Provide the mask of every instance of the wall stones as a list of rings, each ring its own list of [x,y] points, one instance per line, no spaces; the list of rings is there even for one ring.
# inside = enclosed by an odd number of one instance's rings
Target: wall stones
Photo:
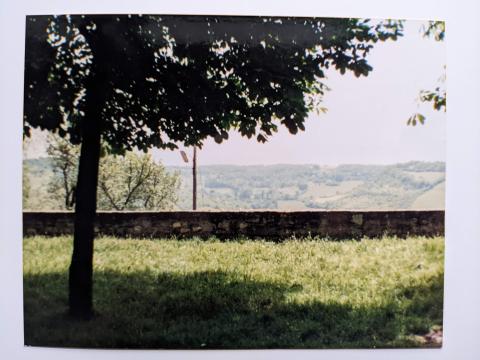
[[[271,211],[224,211],[126,212],[101,212],[97,214],[95,231],[101,235],[144,237],[168,237],[172,236],[185,237],[198,236],[203,237],[216,236],[223,239],[240,237],[282,239],[290,237],[317,236],[338,239],[360,238],[364,236],[376,238],[385,235],[404,237],[411,235],[433,236],[444,234],[444,211],[416,211],[402,210],[400,211],[297,211],[293,212]],[[24,235],[60,235],[73,233],[73,212],[23,212]]]

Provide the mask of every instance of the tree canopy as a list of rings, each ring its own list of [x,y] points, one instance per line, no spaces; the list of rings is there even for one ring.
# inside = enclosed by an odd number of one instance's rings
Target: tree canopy
[[[99,186],[98,199],[98,208],[105,210],[115,210],[119,211],[128,210],[172,210],[178,201],[178,191],[180,184],[180,178],[179,174],[175,172],[169,173],[162,164],[155,163],[150,154],[139,154],[129,151],[124,156],[118,155],[107,155],[100,160]]]
[[[85,106],[94,89],[98,90],[95,100],[101,104],[103,140],[115,151],[120,152],[136,147],[145,150],[149,147],[174,148],[176,142],[200,146],[205,138],[212,136],[219,142],[227,137],[227,130],[236,129],[243,135],[264,141],[277,130],[277,124],[283,124],[293,133],[304,129],[303,122],[308,113],[317,107],[325,90],[324,69],[333,67],[341,72],[351,71],[357,76],[366,76],[372,69],[365,57],[378,40],[396,39],[401,34],[402,24],[395,21],[374,22],[360,19],[190,16],[93,15],[76,16],[43,16],[27,17],[25,104],[25,134],[33,127],[51,130],[77,144],[81,141],[80,122],[96,120],[86,118]]]

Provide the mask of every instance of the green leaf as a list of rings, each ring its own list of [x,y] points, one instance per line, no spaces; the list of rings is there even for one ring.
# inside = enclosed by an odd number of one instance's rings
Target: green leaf
[[[425,120],[425,116],[424,116],[421,114],[417,114],[417,118],[419,122],[423,125]]]

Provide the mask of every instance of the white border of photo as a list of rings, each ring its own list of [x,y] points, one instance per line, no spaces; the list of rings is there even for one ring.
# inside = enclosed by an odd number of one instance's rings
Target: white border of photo
[[[480,11],[480,2],[473,0],[441,1],[429,0],[407,0],[395,2],[376,0],[343,0],[331,1],[311,0],[281,1],[275,0],[251,1],[180,0],[168,2],[141,0],[132,1],[118,0],[49,1],[41,0],[20,0],[8,2],[4,0],[0,4],[0,250],[0,277],[2,286],[0,300],[0,353],[4,359],[79,359],[87,357],[91,359],[109,359],[198,358],[263,358],[368,359],[480,359],[478,324],[480,320],[480,263],[478,259],[480,255],[480,161],[480,111],[477,106],[480,95],[479,47],[480,29],[477,22]],[[23,83],[25,15],[52,14],[91,13],[211,14],[232,15],[323,16],[446,20],[448,113],[447,134],[446,242],[445,302],[444,315],[444,344],[442,349],[348,350],[267,350],[233,351],[91,350],[23,347],[22,243],[22,226],[21,189]]]

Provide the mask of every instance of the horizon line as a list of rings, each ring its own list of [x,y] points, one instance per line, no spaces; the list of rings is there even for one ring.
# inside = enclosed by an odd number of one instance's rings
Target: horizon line
[[[248,164],[222,163],[202,164],[198,164],[197,167],[216,166],[235,166],[239,167],[254,166],[319,166],[332,167],[348,165],[384,166],[399,165],[411,163],[441,163],[445,164],[447,162],[444,160],[409,160],[407,161],[394,162],[384,163],[377,163],[373,162],[371,163],[349,162],[332,164],[324,163],[283,163],[281,162],[277,163],[255,164],[256,163]],[[31,160],[36,160],[49,159],[49,156],[41,156],[39,157],[23,158],[22,161]],[[183,167],[187,165],[191,165],[191,163],[186,163],[179,165],[163,163],[160,159],[160,163],[165,166],[176,167]]]
[[[349,165],[354,165],[377,166],[383,166],[400,165],[412,163],[441,163],[446,164],[445,160],[436,160],[432,161],[422,160],[411,160],[407,161],[396,162],[386,163],[361,163],[349,162],[333,164],[323,163],[279,163],[257,164],[244,164],[226,163],[204,164],[198,164],[197,167],[216,166],[235,166],[239,167],[254,166],[318,166],[333,167]],[[169,164],[161,163],[165,166],[182,167],[190,164],[191,162],[180,165]]]

